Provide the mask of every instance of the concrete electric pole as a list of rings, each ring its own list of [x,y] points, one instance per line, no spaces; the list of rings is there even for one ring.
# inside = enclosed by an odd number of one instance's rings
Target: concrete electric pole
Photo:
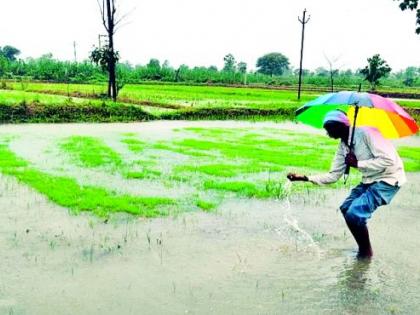
[[[302,71],[303,53],[304,41],[305,23],[306,25],[309,21],[310,19],[310,15],[306,20],[306,9],[304,9],[303,14],[303,18],[298,17],[299,22],[302,24],[302,30],[301,43],[300,62],[299,76],[298,91],[298,100],[300,100],[301,89],[302,77]]]

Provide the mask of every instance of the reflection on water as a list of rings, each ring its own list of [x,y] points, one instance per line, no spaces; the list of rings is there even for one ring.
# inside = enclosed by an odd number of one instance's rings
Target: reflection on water
[[[356,258],[343,266],[343,271],[338,276],[338,284],[340,295],[340,300],[344,308],[351,313],[353,313],[359,309],[365,307],[369,304],[370,294],[369,290],[373,284],[369,283],[371,279],[369,274],[369,270],[372,262],[370,259],[364,259],[362,260]]]

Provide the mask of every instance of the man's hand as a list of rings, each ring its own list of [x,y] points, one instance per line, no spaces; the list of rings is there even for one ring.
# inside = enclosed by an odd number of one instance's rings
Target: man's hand
[[[308,177],[304,175],[300,175],[293,173],[288,173],[287,178],[291,181],[308,181]]]
[[[354,153],[353,152],[349,152],[346,156],[345,159],[345,163],[350,166],[356,168],[358,167],[358,161]]]

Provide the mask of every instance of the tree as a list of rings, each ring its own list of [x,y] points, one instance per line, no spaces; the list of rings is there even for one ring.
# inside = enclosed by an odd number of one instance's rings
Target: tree
[[[223,70],[225,71],[234,72],[236,69],[236,61],[233,55],[231,54],[227,54],[224,58],[224,66]]]
[[[0,55],[0,77],[2,77],[7,73],[9,66],[9,61],[6,57],[1,54]]]
[[[367,59],[368,63],[368,65],[363,69],[360,72],[371,85],[371,89],[374,91],[379,83],[380,78],[381,78],[389,74],[392,70],[386,62],[386,61],[381,58],[379,54],[376,54],[372,57]]]
[[[420,68],[412,67],[407,67],[403,73],[403,84],[407,86],[413,86],[416,80],[416,78],[420,77]]]
[[[170,60],[165,60],[163,63],[161,68],[164,69],[170,69],[171,67],[169,61]]]
[[[328,76],[329,73],[328,70],[323,67],[319,67],[315,69],[315,73],[317,76],[324,77]]]
[[[14,61],[16,60],[16,56],[20,54],[20,50],[12,46],[7,45],[2,48],[0,46],[0,55],[2,55],[7,59],[10,61]]]
[[[415,34],[420,34],[420,9],[418,6],[418,0],[403,0],[402,1],[399,5],[400,9],[404,12],[407,8],[408,9],[412,11],[416,10],[416,22],[417,26],[415,32],[417,33]],[[401,1],[402,0],[397,0],[397,1]]]
[[[303,76],[307,76],[311,75],[311,71],[308,69],[302,69],[302,74]],[[300,69],[298,68],[293,70],[293,74],[296,76],[298,76],[300,72]]]
[[[238,71],[243,74],[245,74],[247,71],[247,64],[244,62],[239,62],[237,65]]]
[[[147,79],[154,80],[160,80],[162,76],[161,77],[161,72],[162,68],[158,59],[153,58],[152,57],[146,67],[147,69]]]
[[[160,65],[160,61],[158,59],[152,58],[149,61],[148,65],[147,63],[147,68],[152,69],[158,71],[160,71],[161,67]]]
[[[124,17],[118,19],[116,15],[116,4],[117,0],[97,0],[102,18],[103,25],[107,33],[108,42],[103,48],[99,47],[94,49],[91,54],[91,60],[96,63],[101,65],[103,68],[105,65],[108,73],[108,97],[111,97],[115,102],[118,94],[116,78],[116,64],[119,58],[119,54],[114,49],[114,35],[117,29],[117,27]]]
[[[324,55],[325,59],[326,59],[329,66],[329,70],[330,82],[331,92],[334,92],[334,78],[339,72],[339,70],[333,65],[339,60],[340,56],[332,58],[331,60],[325,53]]]
[[[280,53],[273,52],[265,55],[259,58],[258,58],[256,66],[260,69],[256,70],[261,73],[266,74],[271,76],[275,75],[279,75],[283,74],[283,72],[289,68],[289,61],[287,57]]]
[[[96,48],[91,52],[90,57],[91,61],[100,66],[103,71],[108,71],[109,69],[109,63],[112,62],[111,59],[110,48],[106,45],[100,48]],[[119,58],[119,54],[118,52],[114,52],[113,59],[116,63],[118,62]]]

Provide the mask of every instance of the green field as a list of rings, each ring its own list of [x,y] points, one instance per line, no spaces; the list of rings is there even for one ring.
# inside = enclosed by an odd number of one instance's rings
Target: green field
[[[120,91],[118,102],[114,103],[102,98],[107,86],[101,85],[45,83],[12,83],[8,82],[6,86],[7,90],[0,90],[0,104],[7,115],[3,115],[1,121],[12,122],[26,121],[30,122],[45,121],[49,122],[92,121],[133,121],[156,119],[234,119],[242,118],[260,119],[266,117],[270,119],[293,119],[295,110],[302,105],[318,96],[316,92],[304,92],[298,102],[295,91],[274,90],[257,88],[240,88],[228,87],[151,84],[133,85],[127,85]],[[415,119],[418,119],[420,104],[420,100],[395,100],[402,106],[408,109]],[[21,106],[21,111],[28,115],[15,115],[12,106]],[[63,116],[61,108],[70,108],[70,112]],[[96,113],[87,118],[90,110]],[[61,106],[60,110],[53,110],[56,106]],[[80,114],[80,110],[86,111]]]
[[[288,106],[297,107],[302,105],[320,94],[319,92],[303,92],[300,101],[297,100],[297,95],[296,91],[291,91],[257,88],[202,86],[194,86],[167,84],[144,84],[138,85],[128,84],[123,87],[119,94],[120,100],[127,100],[135,102],[149,102],[164,105],[176,105],[184,107],[237,107],[260,108],[276,108]],[[97,97],[106,93],[106,85],[80,84],[44,83],[37,83],[33,82],[25,83],[18,83],[8,82],[7,87],[14,90],[58,94],[70,96]],[[420,100],[398,100],[397,102],[403,106],[420,108]]]
[[[89,211],[105,218],[115,212],[126,212],[140,216],[151,217],[196,210],[215,211],[223,201],[234,198],[281,199],[291,193],[301,193],[317,187],[310,184],[294,185],[291,190],[287,186],[286,173],[292,171],[308,174],[327,171],[338,143],[326,137],[278,128],[214,128],[188,127],[172,130],[170,137],[151,139],[149,135],[140,132],[103,134],[94,136],[83,135],[57,136],[42,144],[40,161],[34,155],[22,156],[12,150],[17,145],[25,146],[27,135],[4,137],[0,149],[0,172],[13,177],[43,194],[53,202],[67,208],[72,212]],[[400,147],[400,153],[406,164],[407,171],[419,171],[420,159],[417,147]],[[355,174],[349,184],[355,184],[361,178]],[[316,160],[307,158],[316,155]],[[343,186],[341,181],[335,186]],[[49,162],[42,165],[41,160]],[[156,188],[150,192],[151,185]],[[174,191],[171,197],[168,191]]]
[[[311,99],[318,94],[310,93],[306,93],[302,95],[301,101],[297,101],[296,92],[253,88],[238,88],[199,86],[170,85],[152,84],[143,84],[141,85],[125,85],[119,94],[119,99],[142,103],[152,102],[161,105],[173,105],[183,107],[238,107],[261,108],[277,108],[287,106],[298,107]],[[74,84],[46,83],[8,83],[7,87],[17,91],[38,92],[63,95],[68,96],[97,97],[106,92],[106,85]]]
[[[327,171],[337,143],[323,136],[275,128],[203,128],[193,127],[172,130],[174,135],[168,138],[149,139],[136,132],[112,133],[113,144],[104,136],[91,136],[74,133],[65,137],[58,137],[42,154],[56,166],[40,168],[30,162],[33,157],[22,157],[12,151],[14,137],[4,140],[0,150],[1,158],[0,172],[13,176],[47,196],[50,200],[75,212],[90,211],[105,217],[116,210],[144,216],[155,216],[199,209],[213,212],[227,196],[238,198],[282,198],[291,191],[284,188],[286,171],[309,172]],[[295,109],[318,95],[311,93],[304,93],[301,100],[297,101],[295,92],[252,88],[238,88],[171,85],[126,85],[120,94],[119,103],[100,98],[105,89],[103,85],[77,85],[34,83],[8,83],[7,90],[0,90],[0,120],[4,122],[71,122],[78,121],[101,122],[136,121],[164,119],[239,119],[293,119]],[[112,186],[106,187],[97,182],[84,181],[74,175],[86,173],[112,183],[121,181],[123,187],[138,185],[140,193],[145,182],[150,182],[160,187],[158,195],[133,195],[130,190],[125,191]],[[419,171],[420,160],[415,147],[400,147],[407,171]],[[420,108],[420,101],[404,100],[399,103],[408,108]],[[167,196],[164,192],[169,188],[176,190],[181,187],[190,193]],[[310,184],[293,187],[295,193],[314,188]],[[55,152],[59,159],[49,156],[49,152]],[[307,156],[318,156],[308,161]]]

